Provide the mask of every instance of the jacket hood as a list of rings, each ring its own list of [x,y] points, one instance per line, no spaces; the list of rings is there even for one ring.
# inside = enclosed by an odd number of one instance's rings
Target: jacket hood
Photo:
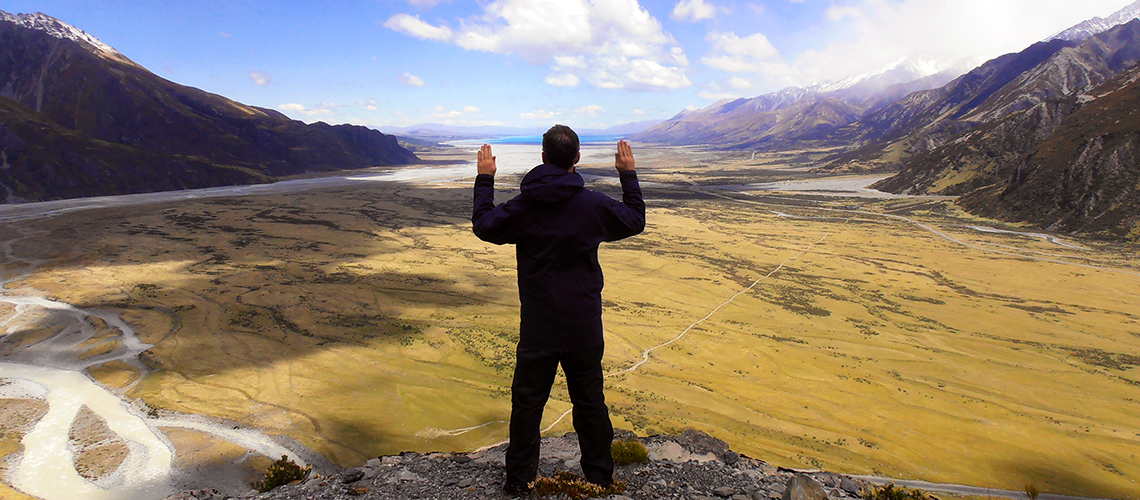
[[[584,189],[584,181],[581,176],[551,164],[543,164],[534,168],[526,174],[521,183],[522,196],[544,203],[553,203],[565,200]]]

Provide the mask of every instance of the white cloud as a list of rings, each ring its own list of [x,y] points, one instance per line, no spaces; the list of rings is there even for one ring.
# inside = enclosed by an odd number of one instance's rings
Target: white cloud
[[[600,106],[595,104],[585,106],[581,107],[575,111],[579,114],[587,114],[592,117],[596,117],[600,113],[606,110]]]
[[[484,14],[457,21],[460,27],[454,32],[445,26],[434,26],[415,17],[400,13],[383,24],[397,31],[421,38],[450,42],[464,49],[516,55],[536,66],[550,66],[551,72],[543,81],[554,86],[574,86],[584,81],[596,87],[635,90],[659,90],[684,88],[692,85],[685,74],[688,63],[683,50],[654,17],[635,0],[590,1],[586,0],[495,0],[483,5]]]
[[[677,20],[686,20],[696,21],[704,19],[714,19],[718,12],[727,9],[719,8],[702,0],[680,0],[671,12],[671,17]]]
[[[520,113],[520,117],[525,119],[540,120],[548,120],[553,118],[559,114],[553,111],[543,110],[535,110],[531,112],[526,112]]]
[[[478,107],[472,106],[465,106],[462,111],[465,113],[477,113],[480,111]]]
[[[409,4],[415,7],[422,8],[430,8],[435,6],[442,2],[442,0],[406,0]]]
[[[315,108],[310,109],[299,103],[289,103],[278,105],[278,109],[284,111],[311,117],[316,116],[325,116],[334,114],[336,109],[344,106],[342,104],[333,102],[319,103]]]
[[[393,30],[413,36],[418,38],[437,41],[447,41],[451,39],[452,35],[451,29],[445,26],[434,26],[421,20],[418,17],[400,13],[393,16],[386,21],[383,25]]]
[[[698,93],[699,97],[715,101],[726,99],[734,99],[743,97],[741,93],[729,91],[727,92],[702,91]]]
[[[400,83],[405,85],[419,87],[423,87],[426,85],[423,79],[414,75],[413,75],[408,72],[404,72],[399,78]]]
[[[577,86],[580,81],[579,77],[573,74],[567,73],[562,73],[560,74],[552,74],[548,75],[544,78],[544,82],[550,85],[558,87],[570,87]]]
[[[259,71],[250,71],[248,74],[251,79],[255,85],[262,86],[268,86],[272,81],[272,76],[267,73]]]
[[[752,82],[743,78],[733,76],[729,81],[729,85],[734,88],[739,89],[751,89],[753,86]]]
[[[644,115],[645,113],[646,112],[641,109],[635,109],[630,112],[634,115]]]
[[[824,42],[766,69],[768,79],[800,85],[858,75],[907,58],[922,58],[936,61],[941,68],[964,62],[978,63],[1008,53],[1021,51],[1037,41],[1094,16],[1105,16],[1119,9],[1125,0],[1004,0],[1000,2],[989,0],[858,0],[826,9],[823,18]]]

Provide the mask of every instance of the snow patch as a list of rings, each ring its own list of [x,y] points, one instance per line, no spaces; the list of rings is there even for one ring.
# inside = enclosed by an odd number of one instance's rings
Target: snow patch
[[[56,38],[73,41],[87,46],[107,55],[115,55],[122,56],[118,51],[89,34],[75,27],[48,15],[39,12],[31,14],[20,14],[14,15],[0,10],[0,20],[12,23],[20,27],[42,31]]]

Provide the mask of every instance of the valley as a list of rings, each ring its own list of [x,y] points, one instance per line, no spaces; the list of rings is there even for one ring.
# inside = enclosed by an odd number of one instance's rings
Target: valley
[[[841,196],[856,183],[844,178],[821,191],[789,190],[827,150],[758,154],[689,147],[645,147],[635,150],[649,211],[644,235],[601,247],[605,292],[607,394],[616,426],[649,435],[694,427],[730,442],[733,448],[776,465],[1018,490],[1029,483],[1048,493],[1135,499],[1140,447],[1140,357],[1140,267],[1134,245],[1061,237],[968,215],[945,197]],[[53,301],[120,315],[150,348],[137,357],[142,365],[108,362],[88,367],[91,378],[158,413],[203,415],[291,438],[344,467],[398,451],[472,450],[505,440],[518,311],[513,248],[485,244],[470,234],[470,178],[457,167],[437,166],[438,176],[416,175],[373,182],[323,181],[299,189],[78,209],[39,219],[27,214],[4,220],[2,231],[13,244],[4,270],[23,269],[13,256],[44,261],[6,289],[37,289]],[[250,461],[224,439],[169,429],[176,461],[196,457],[205,468]],[[59,332],[50,315],[8,333],[3,346],[10,357]],[[616,179],[603,151],[585,152],[581,171],[590,186],[616,195]],[[552,435],[571,431],[565,387],[559,381],[545,415]],[[522,168],[501,170],[499,202],[514,194]],[[441,165],[471,160],[469,150],[419,154]],[[120,348],[92,342],[80,356],[94,357]],[[205,442],[220,452],[201,454]],[[504,148],[504,156],[529,154]]]

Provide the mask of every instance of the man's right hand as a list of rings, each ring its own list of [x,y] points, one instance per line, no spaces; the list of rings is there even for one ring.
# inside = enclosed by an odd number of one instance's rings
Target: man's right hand
[[[491,147],[487,144],[483,144],[480,149],[477,156],[477,174],[487,174],[493,176],[495,175],[497,170],[496,165],[496,158],[492,153]],[[632,163],[632,155],[631,157],[631,165]]]
[[[613,166],[617,166],[618,173],[625,172],[634,172],[634,149],[629,147],[629,142],[622,140],[618,142],[618,153],[613,155]]]

